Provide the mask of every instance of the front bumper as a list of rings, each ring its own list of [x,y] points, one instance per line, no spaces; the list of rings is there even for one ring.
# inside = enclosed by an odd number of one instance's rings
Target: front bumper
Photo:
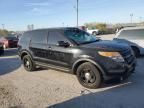
[[[135,68],[137,64],[136,60],[134,60],[131,64],[123,63],[119,63],[119,65],[114,64],[116,65],[112,64],[114,65],[112,66],[116,68],[106,70],[106,74],[104,75],[104,79],[107,80],[109,80],[115,78],[120,78],[127,79],[133,72],[134,74]]]
[[[119,63],[119,64],[114,66],[113,64],[113,68],[112,68],[106,72],[109,74],[122,74],[120,75],[127,73],[127,72],[131,72],[134,71],[137,63],[136,64],[136,60],[134,60],[131,64],[123,63]]]

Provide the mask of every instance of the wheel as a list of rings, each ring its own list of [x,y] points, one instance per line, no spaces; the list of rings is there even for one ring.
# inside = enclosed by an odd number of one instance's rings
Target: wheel
[[[23,62],[24,68],[28,71],[34,71],[36,68],[35,64],[33,62],[30,57],[30,56],[27,55],[23,57]]]
[[[132,47],[133,51],[135,56],[138,57],[140,56],[140,52],[138,48],[136,47]]]
[[[87,87],[85,88],[95,89],[99,87],[100,87],[102,80],[102,79],[101,75],[99,71],[92,63],[87,62],[82,64],[78,67],[76,74],[77,74],[77,76],[78,80],[82,86]]]
[[[97,32],[95,31],[91,34],[93,35],[97,35]]]

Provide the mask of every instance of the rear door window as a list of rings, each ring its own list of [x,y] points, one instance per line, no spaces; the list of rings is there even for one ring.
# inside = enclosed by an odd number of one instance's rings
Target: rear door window
[[[47,44],[47,35],[48,35],[46,30],[36,30],[38,31],[34,31],[31,33],[32,37],[31,43],[43,44]]]
[[[135,30],[124,30],[119,34],[118,38],[124,39],[128,39],[126,40],[131,39],[139,40],[144,39],[144,29],[139,29]]]

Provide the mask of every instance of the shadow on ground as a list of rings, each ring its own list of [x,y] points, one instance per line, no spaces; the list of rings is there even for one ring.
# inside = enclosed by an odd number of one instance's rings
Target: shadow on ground
[[[1,56],[1,57],[14,56],[18,55],[17,49],[15,48],[11,48],[13,49],[7,49],[4,51],[4,55]]]
[[[3,56],[0,56],[0,75],[8,74],[9,73],[17,69],[21,66],[21,62],[17,56],[17,49],[8,49],[6,50],[5,51],[5,52]]]
[[[21,61],[17,58],[7,58],[1,59],[0,57],[0,75],[8,74],[9,73],[17,69],[21,66]]]
[[[79,96],[72,99],[68,100],[64,102],[49,106],[46,108],[144,108],[144,100],[143,102],[144,96],[144,91],[143,93],[144,87],[144,68],[143,64],[144,62],[144,58],[142,57],[141,56],[138,60],[138,65],[136,68],[135,74],[132,75],[129,80],[122,84],[116,86],[112,85],[108,87],[100,88],[100,90],[89,90],[91,91],[85,94],[82,94]]]
[[[142,86],[139,84],[135,84],[135,85],[132,83],[121,87],[119,87],[112,89],[100,92],[92,93],[84,95],[82,95],[78,97],[72,99],[58,104],[53,105],[47,108],[144,108],[143,98],[144,96],[143,91],[144,87],[140,87]]]

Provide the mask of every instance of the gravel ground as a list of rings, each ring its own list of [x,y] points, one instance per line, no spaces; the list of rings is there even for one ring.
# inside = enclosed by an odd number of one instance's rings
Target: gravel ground
[[[144,87],[144,65],[143,67],[144,62],[144,58],[140,57],[138,60],[138,65],[134,74],[126,81],[120,84],[116,84],[112,83],[102,85],[101,89],[90,90],[83,87],[79,84],[76,78],[76,76],[69,74],[53,70],[47,69],[39,69],[38,71],[32,72],[26,72],[21,64],[21,62],[18,57],[16,49],[8,49],[10,50],[6,50],[5,55],[1,57],[0,58],[0,108],[144,108],[144,101],[143,103],[144,95],[144,91],[143,93]]]

